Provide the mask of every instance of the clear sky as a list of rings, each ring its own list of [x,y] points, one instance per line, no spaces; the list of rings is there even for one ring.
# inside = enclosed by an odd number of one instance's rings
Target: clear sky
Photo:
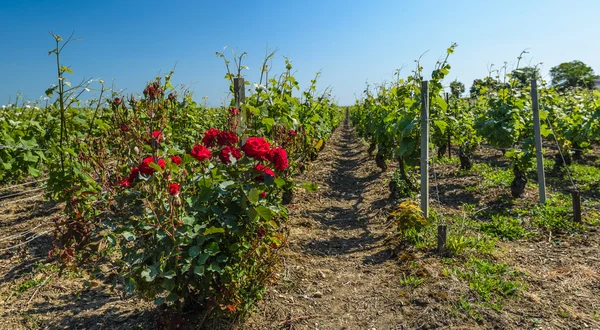
[[[88,78],[100,78],[130,92],[141,92],[145,82],[177,65],[174,83],[189,85],[199,102],[206,95],[211,105],[221,105],[227,96],[228,84],[224,78],[225,66],[214,54],[225,46],[250,53],[245,63],[251,69],[245,72],[247,79],[256,80],[266,47],[279,48],[274,70],[279,73],[284,69],[283,56],[289,57],[297,71],[296,75],[304,88],[317,70],[322,70],[319,88],[331,87],[340,104],[350,104],[364,90],[365,82],[376,83],[391,79],[394,70],[406,64],[405,75],[412,69],[414,59],[427,50],[423,63],[428,74],[435,62],[453,41],[459,45],[450,61],[452,67],[448,82],[457,78],[469,88],[473,79],[485,76],[489,65],[501,66],[506,61],[512,64],[522,50],[527,49],[526,62],[543,63],[544,75],[553,66],[566,61],[581,60],[600,73],[600,0],[414,0],[356,1],[352,0],[256,1],[138,1],[2,0],[0,6],[0,104],[4,104],[19,91],[29,100],[37,100],[56,78],[55,59],[47,54],[54,46],[48,30],[66,37],[73,31],[80,39],[66,47],[62,62],[75,70],[72,81]]]

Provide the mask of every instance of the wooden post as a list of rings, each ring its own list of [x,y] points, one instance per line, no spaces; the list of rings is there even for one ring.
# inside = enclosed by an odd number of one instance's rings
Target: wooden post
[[[246,127],[247,121],[247,115],[246,111],[244,107],[245,99],[245,81],[243,77],[234,78],[234,91],[235,105],[238,110],[240,114],[240,123],[238,127],[238,134],[242,135],[242,133]]]
[[[445,225],[438,225],[437,232],[437,248],[438,254],[445,254],[447,251],[446,240],[447,242],[447,226]]]
[[[429,151],[428,147],[429,133],[429,102],[428,81],[422,81],[421,96],[422,101],[421,122],[421,189],[421,209],[425,218],[428,219],[429,193]]]
[[[540,199],[540,203],[543,204],[546,202],[546,194],[545,175],[543,161],[541,134],[540,122],[539,109],[537,87],[537,82],[535,78],[531,82],[531,93],[533,113],[534,129],[534,135],[536,151],[537,165],[538,184],[539,188]]]
[[[451,127],[449,122],[448,124],[448,139],[447,143],[448,151],[448,158],[451,159]],[[445,98],[447,106],[447,116],[451,111],[450,112],[449,98],[449,93],[445,93]]]
[[[572,199],[573,207],[574,221],[578,223],[582,222],[581,205],[581,199],[580,192],[578,191],[572,191]]]

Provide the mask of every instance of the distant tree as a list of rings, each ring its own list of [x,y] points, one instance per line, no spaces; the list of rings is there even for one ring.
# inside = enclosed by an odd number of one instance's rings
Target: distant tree
[[[494,92],[504,87],[508,87],[506,85],[490,77],[486,77],[483,79],[475,79],[470,89],[470,93],[471,97],[476,97],[481,95],[489,91]]]
[[[512,71],[511,75],[516,81],[518,87],[523,87],[531,85],[531,80],[535,78],[535,79],[539,79],[540,75],[540,70],[536,67],[524,67]]]
[[[450,90],[452,95],[458,98],[461,95],[465,92],[465,87],[463,83],[456,80],[450,83]]]
[[[562,63],[559,65],[551,68],[550,73],[552,80],[552,85],[559,90],[563,90],[569,88],[577,87],[590,88],[594,88],[594,80],[598,78],[594,73],[593,69],[581,61],[575,60],[576,61]]]

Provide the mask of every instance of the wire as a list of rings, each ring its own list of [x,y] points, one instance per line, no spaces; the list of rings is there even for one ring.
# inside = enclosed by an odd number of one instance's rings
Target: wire
[[[20,202],[30,200],[37,198],[41,196],[43,196],[43,194],[38,194],[33,196],[21,199],[15,201],[11,201],[0,204],[0,207],[2,207],[14,204]]]
[[[0,242],[8,240],[22,236],[24,236],[28,234],[33,232],[36,229],[44,225],[43,223],[42,223],[33,228],[28,230],[21,233],[16,234],[2,238],[0,238]]]
[[[33,192],[39,191],[45,189],[43,188],[37,188],[35,189],[29,190],[16,193],[8,195],[0,196],[0,200],[4,200],[9,198],[24,195]]]
[[[8,251],[27,244],[36,239],[47,233],[51,232],[53,230],[47,230],[36,234],[29,238],[25,241],[16,245],[11,246],[6,248],[0,249],[0,252]]]
[[[11,186],[6,187],[2,187],[1,186],[0,191],[9,190],[13,189],[14,188],[31,184],[35,183],[48,181],[48,178],[44,178],[46,179],[42,179],[34,181],[18,184]]]

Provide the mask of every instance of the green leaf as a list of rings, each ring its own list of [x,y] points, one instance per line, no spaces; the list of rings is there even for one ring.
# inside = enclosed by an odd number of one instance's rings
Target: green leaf
[[[185,216],[182,218],[182,222],[187,225],[193,225],[195,222],[195,218],[190,216]]]
[[[267,221],[270,221],[272,217],[272,211],[268,208],[264,206],[257,206],[255,209],[258,215],[261,215],[259,216]]]
[[[197,266],[195,267],[194,268],[194,274],[200,277],[204,276],[205,268],[204,266]]]
[[[156,306],[160,306],[160,305],[164,304],[165,300],[163,297],[159,297],[157,298],[156,298],[154,302]]]
[[[284,179],[280,178],[276,178],[275,180],[274,178],[274,183],[276,184],[278,188],[280,188],[284,186],[285,186],[286,182]]]
[[[203,253],[198,259],[198,261],[197,261],[199,265],[204,265],[210,256],[210,254],[208,253]]]
[[[269,132],[270,132],[275,123],[275,122],[273,118],[263,118],[261,121],[262,124],[265,125],[266,131]]]
[[[172,292],[167,296],[166,301],[170,302],[174,302],[178,300],[179,300],[179,296],[174,292]]]
[[[167,279],[171,279],[176,276],[176,272],[173,270],[171,270],[167,272],[162,276]]]
[[[126,280],[125,285],[125,289],[127,293],[132,294],[135,288],[135,280],[132,278],[130,278]]]
[[[190,257],[194,258],[198,256],[200,254],[201,250],[200,246],[194,246],[190,248],[189,253]]]
[[[208,235],[217,233],[221,233],[225,232],[225,229],[223,228],[216,227],[214,226],[210,226],[212,227],[208,228],[204,231],[204,235]]]
[[[34,177],[38,177],[40,175],[40,171],[31,166],[28,166],[28,173]]]
[[[257,204],[258,202],[259,197],[259,193],[257,189],[256,188],[252,188],[248,194],[248,198],[251,203],[253,204]]]
[[[434,120],[434,125],[442,132],[440,133],[444,133],[448,125],[447,123],[441,120]]]
[[[122,233],[122,234],[127,241],[131,241],[135,239],[135,235],[133,233],[126,231]]]
[[[140,274],[142,278],[143,279],[147,282],[151,282],[155,279],[158,272],[155,266],[151,266],[151,267],[144,269]]]
[[[213,241],[214,242],[209,243],[204,251],[204,252],[209,254],[209,255],[213,256],[219,253],[220,251],[218,243]]]

